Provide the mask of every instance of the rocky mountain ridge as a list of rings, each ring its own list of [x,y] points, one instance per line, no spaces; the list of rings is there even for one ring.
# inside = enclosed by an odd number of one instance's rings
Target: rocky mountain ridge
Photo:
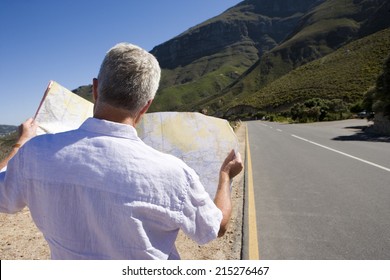
[[[203,57],[212,55],[225,49],[226,47],[239,44],[245,45],[250,44],[256,48],[258,57],[267,51],[273,48],[285,38],[292,30],[300,18],[313,4],[321,2],[317,0],[299,0],[295,1],[291,0],[247,0],[229,9],[222,14],[194,27],[172,39],[154,48],[151,53],[155,55],[163,69],[173,69],[180,66],[182,67]]]
[[[152,50],[162,64],[165,73],[162,80],[161,87],[152,110],[195,110],[223,116],[230,106],[235,106],[252,94],[256,95],[259,90],[297,67],[325,56],[353,41],[381,30],[390,26],[389,5],[390,1],[370,0],[285,1],[252,0],[242,2],[222,14],[191,29]],[[201,44],[207,45],[208,50],[223,49],[217,53],[201,56]],[[207,28],[211,29],[215,25],[219,25],[222,33],[209,32]],[[234,34],[223,41],[225,27]],[[193,32],[197,32],[197,42],[189,43]],[[210,37],[222,45],[218,46],[206,39]],[[181,44],[188,44],[186,51],[181,53]],[[184,60],[180,55],[189,54]],[[192,49],[190,45],[200,45]],[[218,112],[221,108],[225,112]],[[164,60],[163,55],[169,58]]]
[[[159,90],[149,111],[198,111],[223,117],[235,107],[247,108],[248,100],[262,100],[261,102],[251,104],[251,111],[267,110],[276,111],[288,111],[294,104],[310,96],[306,89],[294,88],[297,100],[289,98],[287,103],[279,98],[287,88],[279,79],[296,69],[310,62],[321,59],[354,41],[390,27],[390,1],[376,0],[245,0],[221,14],[195,26],[170,40],[155,47],[151,51],[157,58],[162,68],[162,77]],[[370,77],[377,75],[376,71],[382,67],[382,59],[387,56],[383,42],[376,38],[370,46],[375,56],[374,64],[369,67]],[[360,99],[367,88],[367,82],[362,84],[355,96],[348,94],[347,106]],[[278,96],[277,103],[271,95],[263,91],[270,86]],[[304,73],[305,67],[299,71],[306,79],[310,79],[310,73]],[[357,77],[365,72],[347,73],[351,77]],[[334,75],[343,75],[342,70],[332,69]],[[81,87],[77,91],[87,92],[89,87]],[[345,88],[349,86],[343,84],[333,86]],[[273,82],[283,87],[272,86]],[[360,55],[366,55],[367,51],[362,51]],[[269,100],[267,105],[263,100]],[[344,80],[331,77],[335,80]]]

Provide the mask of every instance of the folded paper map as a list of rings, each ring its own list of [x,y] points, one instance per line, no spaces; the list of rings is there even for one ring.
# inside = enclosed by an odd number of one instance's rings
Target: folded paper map
[[[232,149],[238,151],[238,142],[235,134],[227,121],[222,119],[211,117],[198,113],[164,112],[145,114],[137,129],[138,135],[145,143],[159,151],[171,154],[181,159],[197,172],[207,192],[214,198],[218,183],[221,164]],[[38,134],[55,133],[76,129],[89,117],[93,116],[93,104],[68,90],[52,80],[49,84],[35,117],[39,125]]]
[[[139,137],[148,145],[160,151],[171,154],[181,159],[188,165],[196,171],[210,196],[214,199],[219,179],[219,171],[224,160],[228,154],[233,149],[238,151],[238,142],[236,136],[229,123],[225,120],[207,116],[197,113],[173,112],[147,113],[137,128]]]
[[[62,132],[77,129],[88,117],[92,117],[93,113],[93,104],[85,99],[77,95],[53,81],[51,81],[47,87],[47,88],[35,116],[35,120],[39,123],[37,134],[54,133]]]

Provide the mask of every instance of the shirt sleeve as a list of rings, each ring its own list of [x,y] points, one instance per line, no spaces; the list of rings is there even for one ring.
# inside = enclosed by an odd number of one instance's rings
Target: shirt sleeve
[[[17,212],[23,209],[26,205],[25,201],[25,197],[21,188],[22,184],[21,177],[20,158],[21,150],[9,161],[7,168],[2,170],[0,173],[0,212],[12,214]]]
[[[214,239],[217,238],[222,218],[222,212],[218,209],[213,201],[205,190],[203,186],[195,172],[190,175],[186,197],[184,203],[182,222],[182,228],[183,232],[196,242],[201,245],[205,244]]]

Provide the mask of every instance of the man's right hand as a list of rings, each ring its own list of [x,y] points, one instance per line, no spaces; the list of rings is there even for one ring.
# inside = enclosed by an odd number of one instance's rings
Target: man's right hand
[[[228,224],[231,216],[232,208],[230,189],[230,180],[236,176],[242,171],[243,167],[241,156],[239,153],[235,153],[233,149],[228,156],[227,156],[222,165],[220,171],[219,183],[218,186],[214,201],[217,207],[221,210],[222,214],[222,218],[218,235],[219,237],[223,236],[227,229]]]
[[[240,173],[243,169],[243,165],[240,153],[238,151],[236,154],[234,150],[232,150],[228,156],[226,158],[223,163],[221,167],[221,173],[225,173],[230,177],[228,178],[232,179]]]

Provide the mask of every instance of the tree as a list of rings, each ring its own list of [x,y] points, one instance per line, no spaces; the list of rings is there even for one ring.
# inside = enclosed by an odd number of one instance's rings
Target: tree
[[[384,64],[384,69],[382,74],[378,78],[375,87],[370,88],[365,94],[363,102],[363,105],[367,111],[373,111],[382,113],[386,116],[390,117],[390,53]]]

